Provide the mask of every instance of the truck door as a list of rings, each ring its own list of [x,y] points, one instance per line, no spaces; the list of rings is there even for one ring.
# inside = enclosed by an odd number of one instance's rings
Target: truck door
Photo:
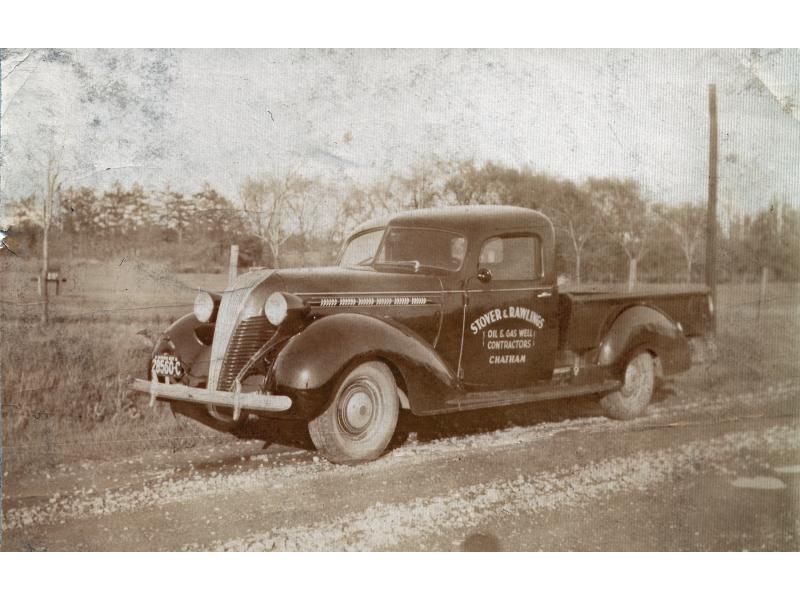
[[[543,280],[542,239],[533,233],[516,233],[488,238],[483,241],[477,265],[472,266],[473,276],[469,277],[466,285],[463,332],[459,374],[464,382],[471,385],[493,387],[526,387],[551,378],[558,341],[558,301],[557,288]]]

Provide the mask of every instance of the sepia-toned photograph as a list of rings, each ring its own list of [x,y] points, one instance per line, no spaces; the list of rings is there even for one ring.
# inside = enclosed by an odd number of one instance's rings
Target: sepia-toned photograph
[[[798,551],[800,539],[800,51],[789,49],[546,50],[504,49],[0,49],[0,406],[2,417],[2,551],[510,552],[527,551]]]

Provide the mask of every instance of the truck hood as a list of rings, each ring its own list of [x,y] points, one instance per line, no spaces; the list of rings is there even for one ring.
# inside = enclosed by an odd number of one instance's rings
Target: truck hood
[[[318,267],[320,268],[262,269],[252,271],[239,276],[231,286],[225,290],[223,297],[230,301],[235,299],[242,309],[247,308],[248,317],[260,306],[264,304],[269,294],[278,291],[294,294],[311,303],[322,297],[377,296],[441,295],[443,288],[440,278],[430,275],[375,271],[371,269],[356,269],[336,267]]]
[[[209,386],[214,390],[224,363],[229,361],[234,348],[231,338],[243,320],[253,324],[253,319],[261,319],[264,325],[263,308],[266,300],[271,293],[278,291],[298,295],[319,317],[338,312],[359,312],[394,321],[408,327],[433,344],[440,328],[443,287],[440,279],[432,275],[378,272],[370,269],[353,269],[336,267],[273,270],[267,269],[251,271],[240,276],[224,291],[218,312],[211,352],[211,362],[209,372]],[[270,334],[265,330],[259,334],[260,338]]]
[[[430,275],[375,271],[371,269],[352,269],[336,267],[305,269],[288,269],[275,272],[275,277],[284,291],[306,298],[321,296],[385,294],[397,294],[404,295],[416,293],[441,294],[442,284],[439,278]]]

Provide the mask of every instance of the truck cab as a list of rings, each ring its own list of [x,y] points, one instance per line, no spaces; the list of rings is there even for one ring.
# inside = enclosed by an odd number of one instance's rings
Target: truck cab
[[[539,212],[511,207],[476,206],[415,211],[386,220],[370,223],[349,238],[339,264],[344,267],[367,267],[380,271],[413,272],[419,275],[437,275],[431,286],[441,288],[439,334],[433,345],[463,386],[481,388],[525,387],[551,378],[558,341],[558,292],[554,267],[554,236],[551,222]],[[350,259],[352,246],[364,250],[370,236],[375,240],[367,261]],[[419,331],[419,323],[408,322]]]

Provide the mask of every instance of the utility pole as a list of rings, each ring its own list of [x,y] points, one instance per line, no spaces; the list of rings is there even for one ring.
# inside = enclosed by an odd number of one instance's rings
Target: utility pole
[[[717,107],[716,84],[708,84],[708,97],[710,124],[709,135],[709,161],[708,184],[708,204],[706,242],[706,262],[705,269],[706,283],[709,288],[714,308],[714,313],[712,317],[711,328],[712,333],[716,333],[717,294],[716,277],[716,243],[717,221],[717,195],[718,173],[718,140]]]
[[[42,307],[42,311],[40,319],[42,324],[47,324],[49,320],[49,309],[48,282],[47,280],[49,268],[49,239],[50,217],[48,210],[48,198],[45,198],[43,204],[42,258],[41,272],[39,277]]]

